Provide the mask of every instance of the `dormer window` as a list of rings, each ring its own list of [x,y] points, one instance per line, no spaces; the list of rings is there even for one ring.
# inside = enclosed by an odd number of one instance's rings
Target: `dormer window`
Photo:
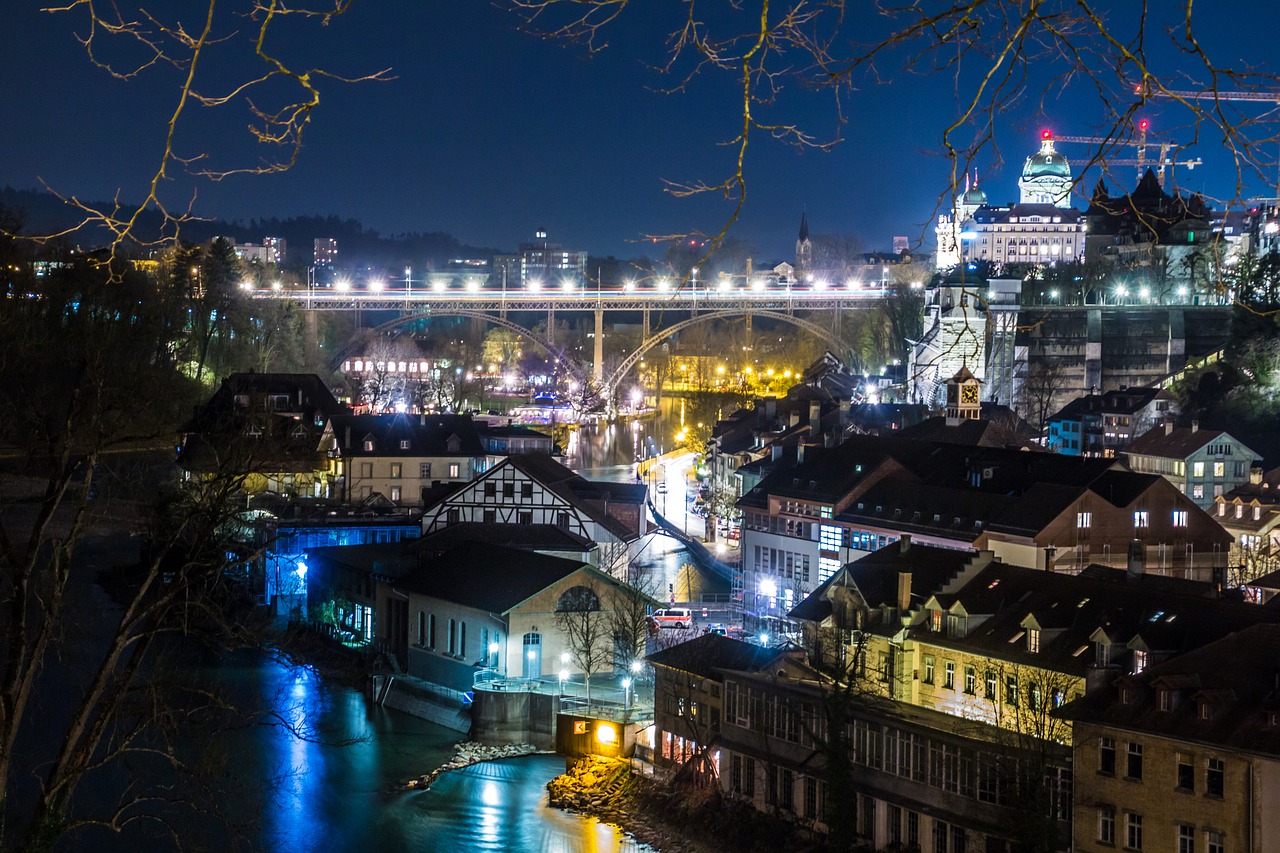
[[[1095,661],[1097,666],[1102,667],[1106,667],[1110,665],[1110,643],[1099,641],[1096,647],[1096,654]]]
[[[1148,652],[1140,649],[1135,649],[1133,653],[1133,671],[1135,674],[1143,672],[1146,668],[1148,664]]]
[[[1040,649],[1040,630],[1035,628],[1028,628],[1026,636],[1026,648],[1028,652],[1034,654],[1039,653]]]
[[[1199,703],[1197,717],[1203,721],[1208,721],[1212,719],[1213,715],[1211,703],[1203,699]]]
[[[1235,518],[1240,520],[1243,516],[1243,512],[1244,508],[1242,504],[1236,504],[1235,509]]]
[[[1256,521],[1260,520],[1261,516],[1261,506],[1253,506],[1253,520]]]
[[[934,609],[929,611],[930,627],[930,631],[937,632],[941,631],[942,625],[942,611],[939,609]]]
[[[402,439],[399,443],[400,450],[406,450],[410,449],[410,441],[406,439]]]
[[[363,442],[363,450],[366,452],[373,452],[375,448],[375,442],[370,438],[366,438]]]
[[[1158,692],[1158,706],[1160,711],[1164,712],[1168,712],[1173,709],[1172,692],[1169,688],[1161,688]]]
[[[1119,692],[1119,700],[1121,704],[1128,705],[1131,703],[1132,695],[1131,687],[1126,684],[1120,687]]]
[[[1225,503],[1221,502],[1218,502],[1217,507],[1217,515],[1220,517],[1225,516],[1225,509],[1226,511]]]

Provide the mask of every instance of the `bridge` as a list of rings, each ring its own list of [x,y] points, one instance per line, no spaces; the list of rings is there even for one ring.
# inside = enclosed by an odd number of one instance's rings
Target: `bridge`
[[[590,290],[575,286],[552,290],[488,290],[474,284],[460,291],[442,286],[415,289],[410,285],[394,289],[313,288],[290,290],[251,290],[250,299],[289,301],[310,312],[396,312],[401,316],[373,328],[374,332],[388,332],[431,317],[473,317],[508,329],[553,353],[560,353],[553,338],[556,312],[593,312],[595,320],[594,355],[591,376],[607,400],[644,355],[673,335],[697,323],[739,317],[768,319],[790,324],[823,339],[840,358],[852,365],[855,348],[841,336],[840,319],[844,311],[866,310],[880,304],[891,291],[879,288],[856,286],[842,288],[818,287],[681,287],[675,290],[626,288]],[[642,343],[606,378],[603,360],[604,317],[606,312],[640,312],[643,317]],[[509,318],[508,313],[546,312],[548,336],[544,337]],[[649,317],[654,311],[688,314],[688,318],[654,331]],[[797,313],[826,315],[827,324]],[[573,368],[582,376],[586,371],[576,364]]]

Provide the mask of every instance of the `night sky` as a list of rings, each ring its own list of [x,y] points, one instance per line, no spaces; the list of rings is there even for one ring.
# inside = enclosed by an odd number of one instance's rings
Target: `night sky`
[[[716,143],[734,135],[738,119],[728,81],[704,77],[680,95],[654,92],[664,82],[646,63],[659,62],[668,25],[655,10],[679,15],[680,5],[659,0],[633,6],[600,55],[541,41],[519,30],[514,16],[482,0],[428,0],[408,3],[363,2],[324,31],[306,25],[293,31],[281,50],[348,75],[392,68],[391,82],[326,85],[299,164],[285,175],[233,178],[218,184],[177,179],[166,191],[184,198],[198,186],[197,212],[229,219],[317,214],[356,218],[383,233],[443,230],[472,245],[509,249],[544,226],[554,240],[601,255],[662,254],[643,235],[717,230],[729,208],[722,200],[677,200],[663,193],[663,181],[718,180],[728,171],[730,152]],[[946,184],[948,165],[938,154],[942,127],[957,113],[953,80],[944,76],[902,73],[889,64],[890,85],[868,84],[845,102],[846,124],[838,128],[829,96],[788,88],[782,103],[819,138],[840,132],[845,139],[833,152],[795,151],[758,135],[748,160],[749,198],[745,214],[732,233],[754,244],[762,260],[790,257],[801,212],[806,207],[813,233],[855,234],[866,250],[887,249],[894,234],[920,237]],[[77,16],[42,14],[26,0],[8,5],[0,38],[0,71],[9,82],[0,98],[7,123],[0,149],[0,184],[34,189],[41,178],[57,190],[90,198],[141,198],[173,103],[172,74],[125,83],[91,68],[72,34],[86,30]],[[1062,134],[1089,134],[1102,116],[1095,92],[1077,82],[1050,95],[1045,116],[1037,101],[1053,71],[1050,63],[1028,81],[1029,98],[1010,103],[996,132],[1007,162],[997,171],[990,154],[979,161],[992,202],[1015,200],[1017,171],[1045,125]],[[1227,62],[1271,63],[1278,7],[1257,1],[1198,8],[1200,37]],[[186,150],[237,153],[244,116],[202,113],[179,137]],[[1234,174],[1220,144],[1205,134],[1189,155],[1203,156],[1206,166],[1178,177],[1183,187],[1221,197],[1234,194]],[[1152,105],[1144,111],[1158,130],[1185,123],[1170,106]],[[235,71],[234,42],[213,69],[229,80]],[[1166,70],[1186,67],[1186,61],[1165,50]],[[1266,105],[1248,105],[1247,115],[1267,115]]]

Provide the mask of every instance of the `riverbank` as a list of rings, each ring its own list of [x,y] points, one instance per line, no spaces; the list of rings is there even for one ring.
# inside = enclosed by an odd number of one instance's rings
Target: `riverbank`
[[[760,812],[744,803],[721,796],[716,788],[670,787],[651,779],[633,774],[628,762],[591,756],[582,760],[547,784],[552,807],[587,815],[620,828],[659,853],[718,853],[725,850],[762,853],[804,853],[821,849],[821,845],[801,834],[795,825]]]

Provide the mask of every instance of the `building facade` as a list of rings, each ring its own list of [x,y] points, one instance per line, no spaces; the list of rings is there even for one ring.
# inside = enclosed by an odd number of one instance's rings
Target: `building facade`
[[[1251,449],[1225,431],[1200,429],[1195,420],[1190,427],[1174,427],[1171,420],[1151,429],[1134,439],[1121,453],[1127,464],[1136,472],[1162,475],[1201,508],[1206,509],[1213,507],[1215,500],[1249,481],[1250,471],[1257,456]]]

